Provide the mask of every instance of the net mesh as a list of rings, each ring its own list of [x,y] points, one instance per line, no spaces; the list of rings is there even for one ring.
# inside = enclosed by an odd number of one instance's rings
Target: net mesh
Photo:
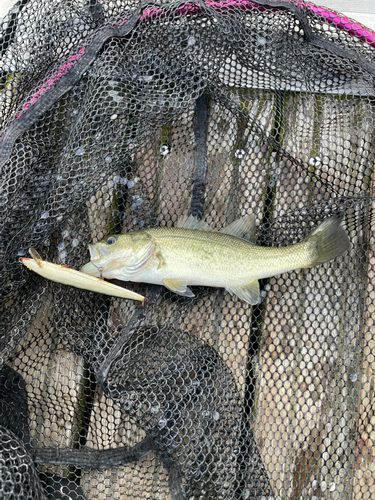
[[[117,499],[222,500],[318,499],[365,500],[375,497],[375,417],[374,413],[375,347],[375,251],[373,206],[375,34],[339,15],[305,1],[240,0],[148,3],[120,0],[20,0],[0,23],[1,184],[0,199],[0,494],[1,498]],[[352,249],[333,261],[260,281],[261,302],[254,307],[219,288],[193,287],[194,298],[181,297],[160,286],[127,282],[125,286],[149,298],[147,310],[131,300],[110,297],[51,282],[27,270],[18,260],[34,246],[45,260],[78,269],[90,259],[87,245],[110,235],[156,226],[174,227],[182,216],[192,214],[218,231],[247,213],[255,214],[258,246],[285,246],[298,242],[329,215],[342,214]]]

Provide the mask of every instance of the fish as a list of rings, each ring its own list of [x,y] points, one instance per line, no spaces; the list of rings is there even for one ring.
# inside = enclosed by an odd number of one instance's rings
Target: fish
[[[29,269],[42,276],[52,281],[72,286],[78,288],[96,292],[102,294],[141,301],[144,308],[147,304],[147,299],[143,296],[132,291],[97,278],[70,268],[65,265],[59,265],[42,260],[39,254],[34,248],[30,248],[29,252],[33,259],[22,257],[18,260]]]
[[[240,299],[252,305],[260,303],[260,293],[259,280],[292,271],[301,268],[309,268],[337,258],[350,248],[349,238],[342,224],[343,214],[331,216],[318,225],[306,238],[295,244],[284,247],[268,247],[256,245],[256,230],[254,214],[247,214],[219,231],[214,231],[207,223],[192,216],[186,216],[178,222],[176,227],[153,227],[117,235],[112,235],[97,243],[88,245],[91,260],[81,268],[81,272],[106,278],[163,285],[175,293],[185,297],[195,296],[188,286],[199,286],[223,288]]]

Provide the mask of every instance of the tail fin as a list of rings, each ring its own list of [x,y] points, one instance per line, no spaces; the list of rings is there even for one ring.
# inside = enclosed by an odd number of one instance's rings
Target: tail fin
[[[305,240],[309,245],[309,249],[310,261],[308,267],[318,265],[333,259],[341,255],[350,248],[350,244],[348,236],[345,230],[341,225],[343,218],[343,214],[340,215],[329,217],[320,224]]]

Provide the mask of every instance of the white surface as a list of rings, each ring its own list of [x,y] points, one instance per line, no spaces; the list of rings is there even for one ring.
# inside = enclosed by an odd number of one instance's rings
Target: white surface
[[[4,17],[4,16],[16,2],[17,1],[11,0],[0,0],[0,17]]]
[[[317,5],[322,5],[330,8],[339,12],[351,12],[362,13],[375,14],[375,0],[356,0],[358,1],[350,0],[325,0],[317,1],[319,0],[312,1]]]
[[[374,14],[370,14],[354,12],[343,12],[345,15],[356,21],[360,24],[374,31],[375,31],[375,12]],[[375,0],[374,1],[374,9],[375,7]]]

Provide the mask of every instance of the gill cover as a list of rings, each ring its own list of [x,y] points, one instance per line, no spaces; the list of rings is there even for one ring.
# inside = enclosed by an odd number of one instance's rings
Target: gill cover
[[[110,245],[109,253],[113,252],[113,256],[116,261],[116,266],[111,266],[113,273],[111,277],[127,281],[131,280],[144,268],[155,253],[155,244],[150,236],[146,232],[141,231],[118,236],[116,243]]]

